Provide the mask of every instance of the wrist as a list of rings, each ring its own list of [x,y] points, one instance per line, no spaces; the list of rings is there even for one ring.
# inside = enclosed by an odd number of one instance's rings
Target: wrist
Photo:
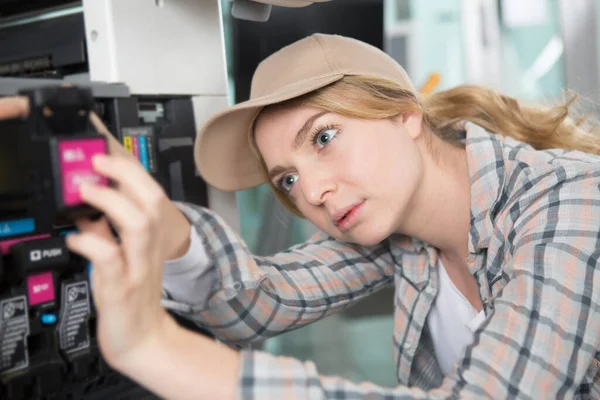
[[[231,399],[236,398],[241,360],[239,353],[206,337],[181,327],[169,315],[169,319],[159,333],[141,343],[135,349],[120,366],[119,371],[157,395],[161,398],[174,399],[195,399],[199,398],[218,399]]]
[[[154,363],[163,358],[162,354],[176,336],[177,331],[180,327],[170,315],[165,311],[161,320],[155,330],[141,341],[122,358],[118,362],[111,363],[114,368],[121,373],[135,380],[152,363]]]
[[[169,221],[171,228],[166,242],[165,257],[166,260],[173,260],[183,257],[189,250],[191,240],[190,235],[191,225],[189,221],[181,211],[176,207],[172,201],[169,201],[167,213],[167,221]]]

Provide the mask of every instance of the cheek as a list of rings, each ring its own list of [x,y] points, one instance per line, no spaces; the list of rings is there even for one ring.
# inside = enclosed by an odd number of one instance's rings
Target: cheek
[[[391,183],[403,180],[403,175],[409,174],[414,167],[414,161],[410,151],[405,155],[402,149],[403,144],[395,137],[388,137],[369,140],[361,140],[356,146],[352,146],[344,153],[344,176],[346,180],[353,184],[361,187],[368,192],[384,192],[392,186],[396,186]]]

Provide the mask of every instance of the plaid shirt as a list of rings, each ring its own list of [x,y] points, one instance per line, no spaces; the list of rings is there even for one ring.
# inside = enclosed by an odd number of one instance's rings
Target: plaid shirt
[[[600,157],[579,152],[558,150],[536,151],[528,145],[506,137],[495,135],[467,122],[466,146],[471,177],[471,219],[468,266],[478,285],[486,316],[452,373],[444,378],[438,365],[426,321],[439,287],[436,249],[420,241],[397,234],[375,247],[360,247],[322,235],[270,257],[254,257],[236,233],[211,211],[190,205],[179,205],[199,232],[215,264],[217,278],[206,306],[198,307],[173,300],[165,291],[164,305],[175,309],[209,330],[225,343],[241,346],[300,327],[339,311],[385,286],[395,284],[395,316],[393,348],[399,386],[390,389],[367,383],[358,384],[340,378],[320,376],[313,363],[243,349],[238,397],[246,399],[294,399],[523,398],[547,399],[562,398],[600,398]]]

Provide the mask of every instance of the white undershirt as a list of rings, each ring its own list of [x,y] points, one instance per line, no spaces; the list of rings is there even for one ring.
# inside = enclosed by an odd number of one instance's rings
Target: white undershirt
[[[473,333],[485,319],[485,311],[478,312],[452,282],[440,260],[438,265],[439,275],[439,290],[433,306],[428,316],[428,321],[433,342],[435,353],[442,371],[446,376],[451,373],[453,364],[457,362],[465,347],[471,343],[473,338]]]

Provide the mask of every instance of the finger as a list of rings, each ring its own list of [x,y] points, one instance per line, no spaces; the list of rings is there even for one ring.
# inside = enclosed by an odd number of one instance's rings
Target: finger
[[[163,207],[162,203],[167,198],[162,188],[147,172],[140,163],[134,162],[122,158],[99,155],[93,158],[94,169],[100,174],[107,177],[118,184],[118,187],[137,204],[143,208],[148,215],[155,216]],[[122,173],[127,170],[126,174]]]
[[[86,258],[92,263],[95,276],[99,277],[105,288],[109,288],[116,284],[123,281],[126,272],[124,258],[119,245],[113,240],[108,240],[92,232],[83,231],[85,232],[71,234],[66,237],[66,243],[68,248],[72,251]]]
[[[76,225],[80,232],[84,232],[85,231],[93,233],[102,238],[108,240],[115,239],[109,223],[106,217],[103,217],[98,220],[94,221],[87,219],[81,219],[76,221]]]
[[[149,220],[137,206],[131,200],[114,188],[106,187],[87,183],[83,183],[80,187],[80,191],[82,198],[85,202],[101,211],[123,231],[129,231],[130,233],[141,234],[146,233],[149,228]]]
[[[83,200],[89,204],[104,212],[107,217],[117,225],[122,246],[124,259],[127,265],[140,268],[149,265],[151,259],[155,258],[155,253],[160,250],[160,246],[157,247],[154,239],[151,221],[131,200],[116,190],[112,188],[83,184],[81,192]]]
[[[90,119],[95,128],[100,132],[104,132],[110,134],[108,130],[100,118],[94,112],[90,112]]]
[[[98,132],[102,135],[107,138],[109,151],[110,154],[132,160],[137,160],[126,148],[119,143],[115,137],[111,134],[102,121],[93,111],[90,115],[90,119],[92,123]]]
[[[17,97],[10,97],[0,98],[0,119],[6,119],[26,117],[29,113],[29,102],[28,98],[21,96]]]

